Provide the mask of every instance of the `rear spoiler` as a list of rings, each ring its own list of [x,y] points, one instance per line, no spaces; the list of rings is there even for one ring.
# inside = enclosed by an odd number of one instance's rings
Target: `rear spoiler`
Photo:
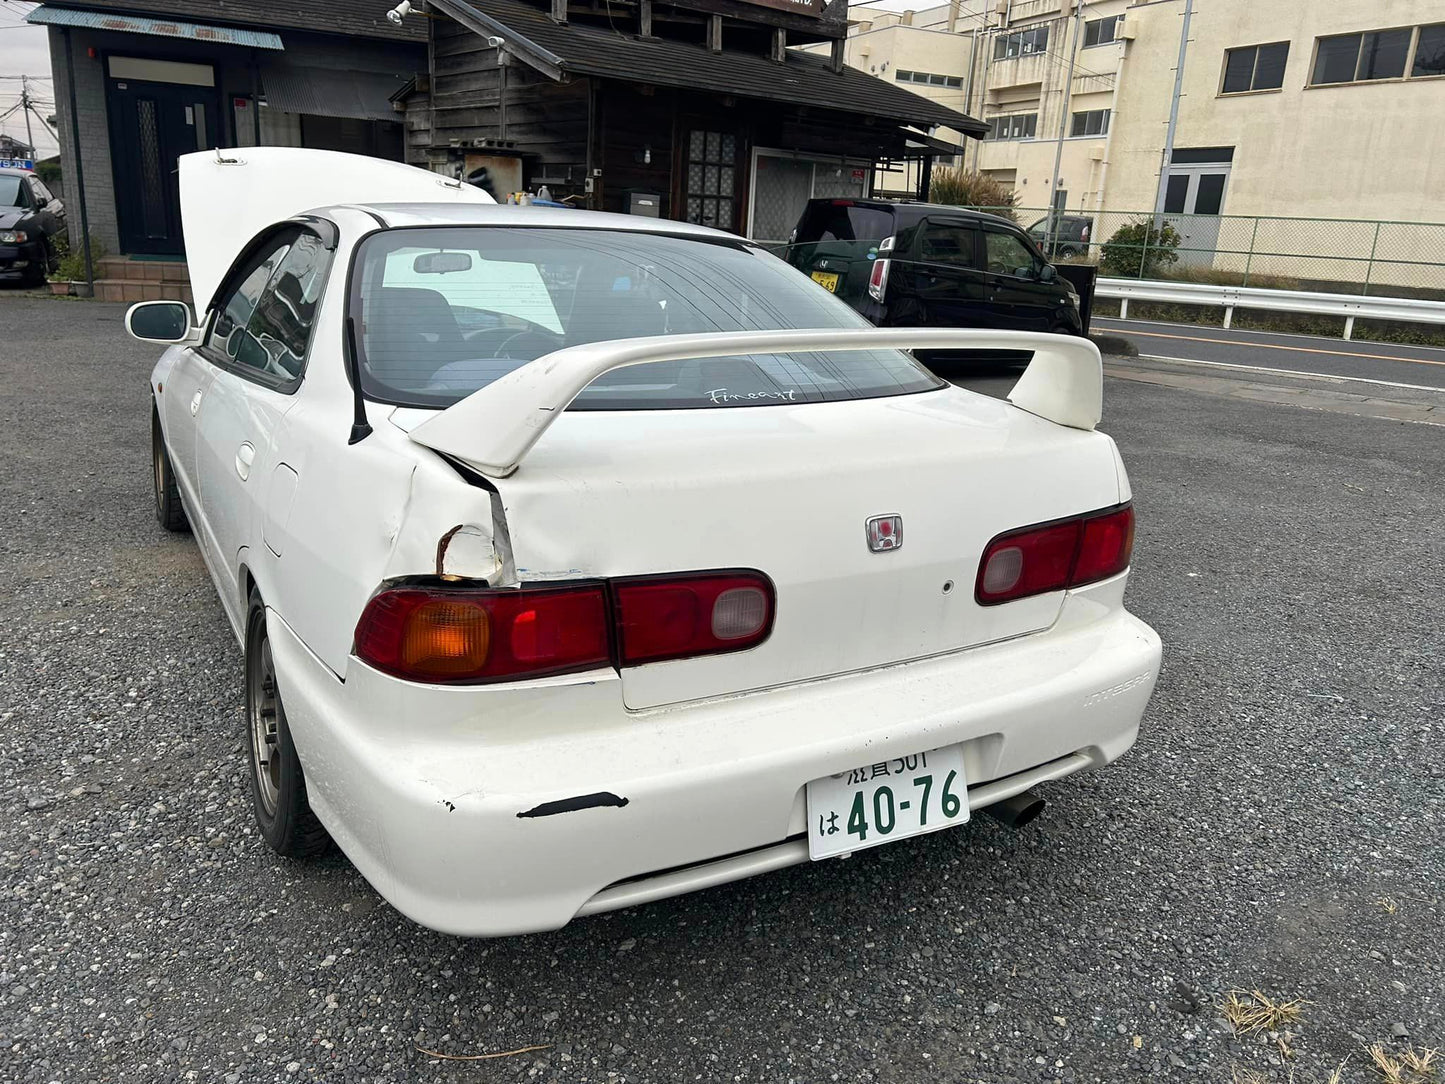
[[[589,384],[611,371],[639,364],[737,355],[880,349],[912,349],[1032,352],[1033,358],[1007,398],[1014,406],[1061,425],[1082,430],[1095,429],[1102,411],[1102,365],[1098,348],[1085,337],[985,329],[869,328],[816,330],[798,329],[690,334],[605,341],[564,348],[523,365],[413,428],[408,435],[414,442],[464,461],[491,478],[510,476],[545,431]]]

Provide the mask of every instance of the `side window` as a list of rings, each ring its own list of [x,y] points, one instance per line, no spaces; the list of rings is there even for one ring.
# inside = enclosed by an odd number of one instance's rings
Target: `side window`
[[[990,273],[1014,275],[1022,271],[1032,278],[1037,273],[1038,259],[1022,240],[1010,233],[994,230],[985,230],[985,243],[986,268]]]
[[[53,197],[49,191],[39,179],[35,177],[31,177],[30,182],[37,206],[43,208],[50,202]]]
[[[282,381],[294,380],[302,374],[319,301],[329,265],[329,254],[319,236],[303,231],[281,258],[263,291],[247,324],[242,347],[236,357],[237,362],[270,375]]]
[[[931,221],[925,223],[919,231],[918,248],[920,261],[972,268],[975,262],[975,244],[976,230],[971,227]]]
[[[235,362],[245,346],[246,329],[255,311],[266,284],[295,239],[295,232],[289,231],[280,235],[255,254],[250,264],[220,304],[205,345],[220,360]]]

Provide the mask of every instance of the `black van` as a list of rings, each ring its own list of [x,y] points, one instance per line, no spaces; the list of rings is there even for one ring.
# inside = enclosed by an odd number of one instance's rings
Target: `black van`
[[[812,199],[807,205],[786,251],[788,261],[847,302],[878,326],[980,327],[1083,335],[1078,295],[1019,227],[1000,217],[943,205],[858,199]]]

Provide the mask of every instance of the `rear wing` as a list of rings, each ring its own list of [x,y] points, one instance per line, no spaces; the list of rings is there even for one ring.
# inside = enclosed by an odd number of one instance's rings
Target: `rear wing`
[[[1087,339],[1063,335],[979,329],[871,328],[859,329],[741,331],[652,337],[597,342],[564,348],[523,365],[410,430],[410,440],[466,462],[490,478],[510,476],[545,431],[589,384],[613,370],[646,363],[739,355],[882,349],[910,349],[1032,352],[1033,358],[1007,398],[1014,406],[1058,424],[1082,430],[1095,429],[1102,411],[1102,365],[1098,348]]]

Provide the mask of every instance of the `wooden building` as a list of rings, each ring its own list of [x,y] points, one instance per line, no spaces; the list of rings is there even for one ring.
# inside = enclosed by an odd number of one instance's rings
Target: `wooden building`
[[[428,0],[429,72],[397,99],[406,108],[407,160],[485,184],[500,198],[510,191],[546,189],[576,206],[700,222],[764,240],[785,240],[808,197],[871,195],[875,165],[960,152],[930,135],[939,125],[980,136],[986,128],[976,120],[842,63],[847,0],[434,0]],[[790,45],[832,42],[831,56],[800,52]]]

